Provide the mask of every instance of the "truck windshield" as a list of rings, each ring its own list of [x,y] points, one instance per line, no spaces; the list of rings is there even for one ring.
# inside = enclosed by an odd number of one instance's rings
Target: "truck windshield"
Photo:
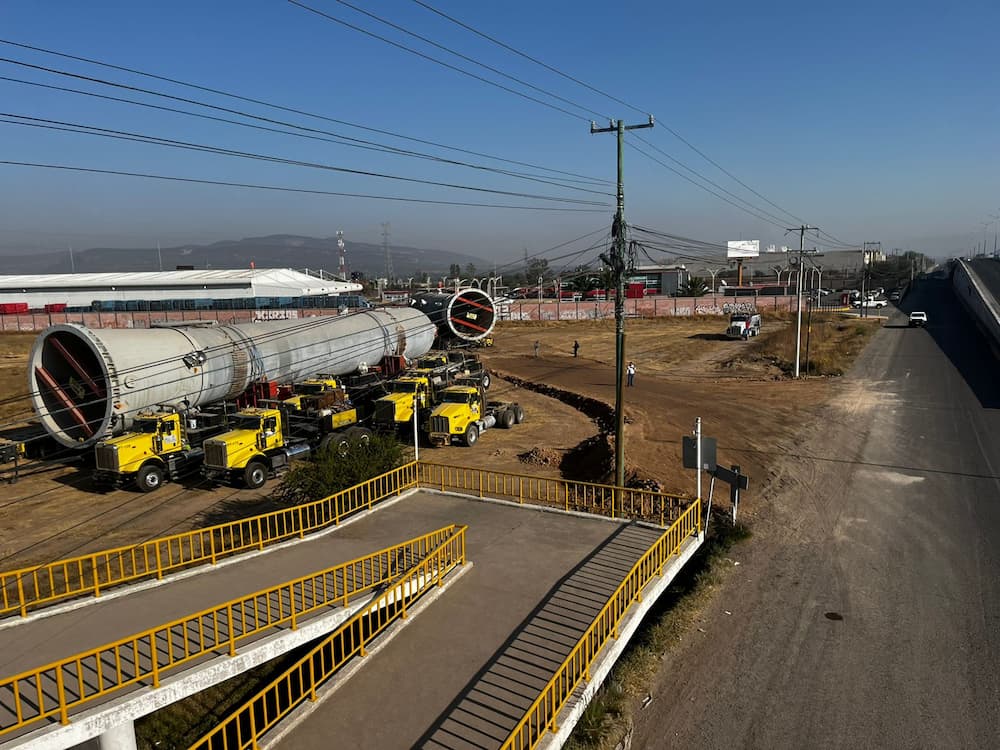
[[[236,415],[230,418],[229,425],[232,430],[249,430],[256,431],[260,429],[261,419],[259,416],[245,415]]]
[[[467,404],[470,400],[470,394],[459,392],[447,392],[447,391],[442,394],[442,402],[447,403]]]
[[[133,422],[132,430],[135,432],[153,434],[157,432],[158,421],[154,419],[138,419]]]
[[[443,365],[444,363],[441,358],[435,357],[430,357],[428,358],[422,358],[417,361],[417,369],[433,369]]]
[[[392,384],[392,392],[399,393],[415,393],[417,389],[417,383],[413,382],[396,382]]]
[[[732,315],[730,320],[733,322],[745,322],[750,318],[746,315]]]

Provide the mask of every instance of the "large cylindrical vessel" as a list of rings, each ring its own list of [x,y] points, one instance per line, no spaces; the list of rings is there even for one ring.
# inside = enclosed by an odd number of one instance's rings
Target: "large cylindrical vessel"
[[[148,329],[92,329],[76,324],[58,324],[41,333],[32,350],[29,365],[29,385],[36,414],[47,431],[64,446],[84,446],[125,429],[136,412],[160,404],[185,403],[192,407],[235,397],[256,380],[290,382],[323,373],[348,374],[365,364],[375,365],[385,356],[402,355],[413,359],[431,350],[437,329],[428,317],[415,309],[395,308],[363,311],[351,315],[227,325],[192,324]]]
[[[425,313],[438,328],[439,336],[446,338],[456,338],[466,341],[477,341],[489,335],[494,329],[496,318],[493,300],[486,292],[475,288],[466,288],[453,293],[444,291],[422,293],[413,295],[411,306]]]

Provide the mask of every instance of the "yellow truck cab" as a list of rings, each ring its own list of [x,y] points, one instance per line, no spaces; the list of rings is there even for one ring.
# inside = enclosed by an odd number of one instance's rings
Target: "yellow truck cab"
[[[353,441],[366,443],[371,431],[358,426],[358,410],[347,398],[343,389],[332,380],[324,380],[322,387],[315,381],[307,381],[296,386],[306,392],[297,392],[295,397],[265,408],[246,408],[230,417],[230,430],[205,442],[205,454],[202,473],[207,479],[234,484],[241,483],[252,490],[262,487],[270,476],[285,471],[293,459],[306,457],[319,450],[334,448],[342,455],[347,453]]]
[[[206,437],[223,429],[219,415],[188,415],[172,409],[140,412],[133,421],[128,432],[118,436],[102,440],[95,446],[95,468],[93,478],[98,485],[119,487],[133,481],[138,489],[144,492],[153,492],[165,482],[195,472],[200,464],[203,453],[199,443]]]
[[[377,399],[374,405],[374,426],[381,431],[393,431],[406,428],[413,420],[415,403],[419,414],[433,404],[433,387],[428,376],[412,372],[393,380],[389,385],[390,393]]]
[[[469,448],[477,442],[482,432],[496,425],[509,429],[524,420],[524,411],[516,402],[486,401],[484,388],[474,385],[454,385],[443,389],[439,395],[439,403],[431,412],[427,422],[427,432],[431,444],[438,447],[449,445],[453,439],[458,439]]]

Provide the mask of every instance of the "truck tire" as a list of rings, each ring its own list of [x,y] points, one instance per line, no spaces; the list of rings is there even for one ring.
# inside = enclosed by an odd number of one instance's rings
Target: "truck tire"
[[[349,436],[347,432],[337,432],[325,435],[321,440],[319,445],[320,451],[335,451],[338,456],[343,457],[347,455],[350,445]]]
[[[266,465],[262,462],[258,460],[253,460],[248,463],[244,470],[244,485],[249,489],[259,489],[266,483],[268,474]]]
[[[154,463],[149,463],[142,466],[136,475],[135,482],[138,489],[142,492],[148,493],[156,490],[163,484],[164,476],[163,469],[158,465]]]
[[[500,416],[498,421],[500,426],[505,429],[510,429],[516,422],[516,417],[513,409],[506,409]]]
[[[464,436],[464,444],[468,447],[474,446],[479,437],[479,430],[476,424],[470,424],[467,429]]]
[[[491,377],[488,371],[484,370],[481,382],[484,390],[488,390],[491,385]]]
[[[525,418],[525,414],[523,410],[519,405],[515,404],[513,407],[515,417],[515,421],[518,425],[523,422]]]
[[[367,446],[370,442],[372,433],[370,429],[363,427],[352,427],[347,430],[346,435],[349,441],[356,441],[363,446]]]

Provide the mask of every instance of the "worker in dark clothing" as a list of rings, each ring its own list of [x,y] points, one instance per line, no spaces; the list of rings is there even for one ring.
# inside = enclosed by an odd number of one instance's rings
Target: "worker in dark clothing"
[[[634,362],[629,362],[626,372],[627,372],[627,386],[634,386],[634,378],[636,371],[636,367]]]
[[[578,352],[580,347],[579,342],[575,339],[573,346],[573,354],[574,358],[578,357]]]

